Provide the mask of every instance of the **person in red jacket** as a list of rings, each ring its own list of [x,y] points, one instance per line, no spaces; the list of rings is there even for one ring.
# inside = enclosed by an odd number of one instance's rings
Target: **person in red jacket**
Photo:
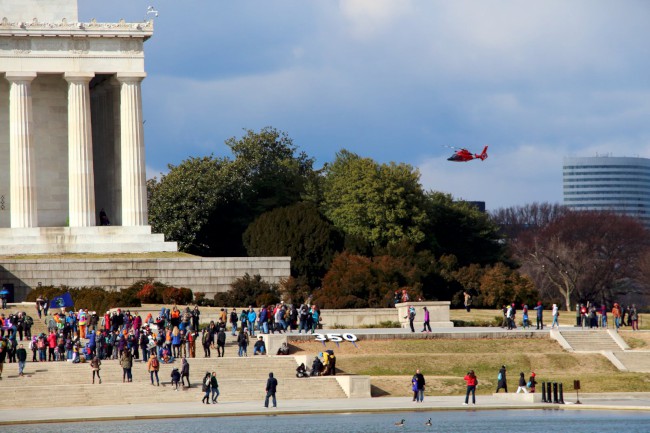
[[[470,370],[464,378],[467,385],[466,396],[465,400],[464,405],[468,405],[468,401],[470,393],[472,394],[472,404],[475,405],[475,392],[478,381],[476,376],[473,370]]]
[[[51,331],[47,338],[48,348],[48,361],[56,361],[55,353],[55,349],[57,345],[57,337],[54,331]]]

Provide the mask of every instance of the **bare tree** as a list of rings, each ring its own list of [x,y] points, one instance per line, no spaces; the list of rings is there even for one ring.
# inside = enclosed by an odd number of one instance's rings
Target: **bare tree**
[[[534,202],[521,206],[516,206],[498,209],[492,212],[490,216],[495,223],[500,227],[504,235],[510,239],[515,239],[523,232],[542,229],[567,213],[568,209],[560,204],[545,202],[540,203]]]
[[[523,233],[513,242],[513,250],[522,264],[522,271],[528,274],[535,282],[541,294],[547,292],[543,288],[551,288],[564,298],[567,310],[570,310],[572,301],[588,301],[612,302],[614,288],[620,291],[632,286],[640,276],[640,259],[648,250],[650,237],[647,230],[636,219],[607,212],[573,212],[569,211],[546,226],[539,229]]]

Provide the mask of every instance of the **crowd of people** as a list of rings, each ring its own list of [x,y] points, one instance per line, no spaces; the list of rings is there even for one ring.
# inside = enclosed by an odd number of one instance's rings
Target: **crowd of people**
[[[604,304],[598,305],[588,302],[585,304],[576,303],[576,326],[584,328],[608,328],[608,312],[607,308]],[[618,330],[621,327],[628,326],[635,330],[639,330],[639,315],[635,304],[623,306],[618,303],[614,303],[610,311],[613,318],[613,327]]]
[[[196,348],[197,340],[203,347],[205,357],[210,357],[214,348],[218,357],[225,356],[227,327],[239,348],[239,356],[248,356],[247,348],[251,337],[259,334],[253,345],[253,355],[264,355],[268,353],[262,334],[292,332],[314,332],[320,321],[320,310],[314,305],[303,304],[298,307],[281,302],[256,309],[252,306],[239,312],[234,307],[229,313],[223,308],[217,318],[201,329],[201,312],[198,306],[181,310],[176,306],[161,309],[157,315],[149,313],[144,319],[135,311],[118,309],[106,312],[103,316],[87,309],[68,311],[64,308],[49,312],[49,300],[39,297],[35,304],[37,313],[48,330],[32,336],[33,318],[23,312],[0,314],[0,380],[3,362],[25,362],[28,355],[21,342],[25,340],[32,353],[32,362],[89,362],[92,370],[92,383],[101,382],[101,361],[117,360],[123,370],[123,382],[131,382],[133,363],[140,360],[146,364],[151,376],[151,384],[160,385],[158,374],[162,363],[173,363],[178,357],[182,360],[181,369],[172,370],[172,382],[177,389],[178,379],[183,386],[186,378],[189,386],[189,364],[186,359],[197,357]],[[278,354],[289,354],[286,343],[278,350]],[[20,375],[24,367],[21,363]]]
[[[608,314],[611,314],[613,318],[613,327],[618,330],[622,326],[628,326],[635,330],[639,330],[639,315],[635,304],[625,307],[615,302],[610,310],[603,304],[598,306],[592,303],[576,303],[576,326],[583,328],[608,328]],[[503,318],[501,326],[510,330],[517,328],[517,317],[518,311],[515,303],[508,305],[503,305],[502,310]],[[523,329],[532,328],[532,322],[529,316],[529,308],[527,304],[521,304],[521,319],[520,323]],[[544,329],[543,313],[544,309],[543,304],[540,300],[534,307],[536,319],[536,329]],[[551,329],[559,327],[559,322],[560,310],[558,304],[553,303],[551,309],[552,320]]]

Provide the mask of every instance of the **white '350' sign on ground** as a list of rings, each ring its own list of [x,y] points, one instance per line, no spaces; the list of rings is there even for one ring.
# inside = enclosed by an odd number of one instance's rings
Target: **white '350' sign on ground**
[[[315,334],[315,341],[327,342],[325,341],[340,342],[345,341],[354,342],[358,340],[357,336],[353,334],[347,334],[330,333],[326,334]]]

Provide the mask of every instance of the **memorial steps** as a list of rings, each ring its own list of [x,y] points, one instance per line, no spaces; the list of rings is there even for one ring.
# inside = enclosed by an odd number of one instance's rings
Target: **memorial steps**
[[[619,370],[623,371],[645,373],[650,372],[650,351],[642,351],[630,350],[625,341],[621,338],[619,334],[612,330],[573,329],[575,330],[562,330],[558,332],[568,347],[564,347],[575,352],[592,353],[600,353],[608,358]]]
[[[46,227],[24,228],[0,228],[0,255],[76,253],[116,253],[177,252],[177,242],[165,242],[163,234],[151,233],[151,226],[93,226],[91,227]]]
[[[575,352],[590,352],[606,350],[607,351],[620,351],[622,348],[606,330],[563,330],[559,331],[561,335]]]
[[[201,381],[207,371],[216,371],[220,390],[219,402],[263,400],[268,373],[273,372],[278,381],[278,399],[317,399],[348,398],[335,377],[316,377],[299,379],[295,377],[296,362],[293,357],[258,356],[250,357],[199,358],[189,359],[191,388],[180,387],[177,393],[170,384],[170,374],[173,368],[180,368],[180,360],[170,364],[162,364],[159,373],[161,386],[151,386],[145,363],[135,361],[132,369],[133,383],[122,383],[122,370],[117,360],[103,361],[101,368],[102,384],[92,384],[92,371],[88,363],[72,364],[65,362],[26,363],[26,377],[17,377],[17,364],[5,364],[2,383],[5,407],[90,406],[110,404],[128,404],[141,403],[144,399],[157,402],[194,401],[199,403],[202,397]]]

